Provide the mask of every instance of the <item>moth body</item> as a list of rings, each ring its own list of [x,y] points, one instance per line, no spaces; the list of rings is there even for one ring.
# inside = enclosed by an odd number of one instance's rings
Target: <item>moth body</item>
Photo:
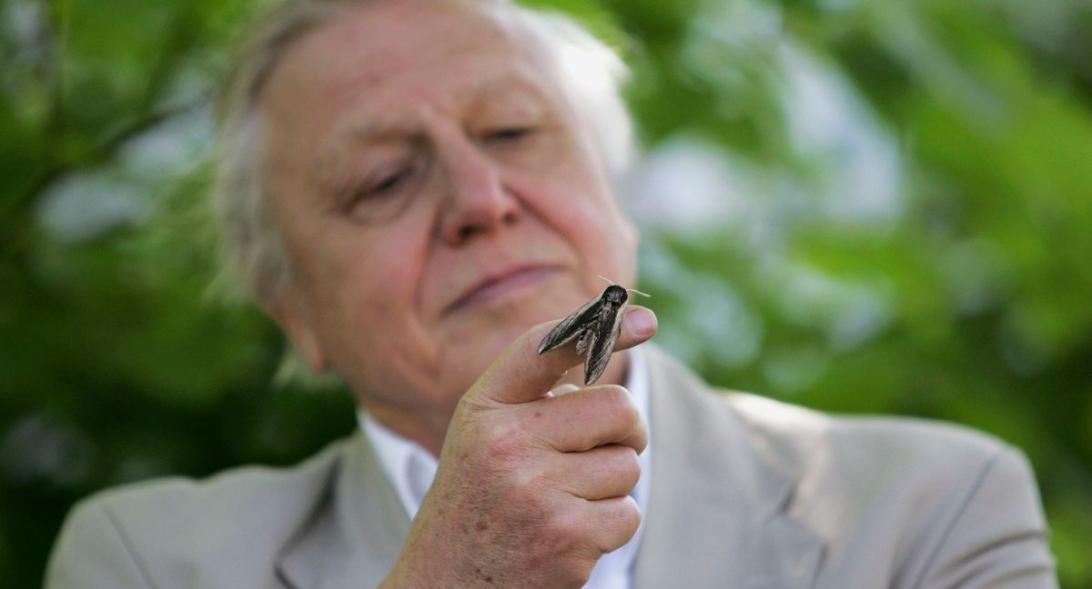
[[[605,370],[620,333],[623,311],[628,301],[629,295],[627,289],[611,283],[600,296],[588,302],[564,319],[547,334],[540,344],[538,352],[542,354],[567,344],[576,339],[576,350],[579,355],[585,355],[585,385],[595,383]]]

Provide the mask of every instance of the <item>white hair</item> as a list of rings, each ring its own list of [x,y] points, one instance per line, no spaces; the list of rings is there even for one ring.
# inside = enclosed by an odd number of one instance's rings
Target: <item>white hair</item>
[[[275,222],[270,216],[262,174],[264,144],[259,99],[266,82],[289,47],[303,35],[336,16],[340,8],[373,0],[283,0],[252,28],[226,83],[218,109],[220,126],[218,165],[214,203],[221,227],[225,257],[220,282],[245,290],[260,304],[273,306],[281,289],[291,282],[291,269]],[[472,4],[493,10],[496,16],[507,19],[522,30],[553,67],[558,87],[604,169],[616,182],[630,165],[635,152],[632,125],[619,91],[628,71],[616,53],[567,16],[522,7],[505,0],[472,0]]]

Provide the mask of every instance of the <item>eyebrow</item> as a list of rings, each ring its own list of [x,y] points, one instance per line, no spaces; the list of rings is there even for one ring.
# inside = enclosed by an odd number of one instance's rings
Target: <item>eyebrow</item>
[[[327,187],[340,183],[337,171],[343,162],[346,152],[376,144],[389,143],[411,144],[422,140],[424,134],[419,121],[391,117],[385,118],[381,115],[379,119],[350,124],[347,128],[337,131],[335,136],[321,143],[316,151],[309,174],[318,185]],[[487,95],[498,88],[509,90],[513,93],[535,98],[544,103],[550,103],[551,97],[547,91],[539,85],[534,77],[518,70],[505,73],[486,80],[457,99],[463,106],[480,104]]]
[[[390,119],[386,120],[375,120],[350,126],[347,130],[337,132],[338,138],[330,145],[335,148],[347,142],[357,145],[412,138],[420,133],[420,124],[415,121]],[[483,82],[476,88],[466,93],[466,99],[459,99],[463,105],[472,105],[480,102],[491,92],[499,88],[512,90],[517,93],[534,97],[546,101],[549,96],[531,79],[518,73],[509,73]]]
[[[355,145],[384,142],[390,140],[403,139],[420,133],[418,124],[401,121],[387,120],[373,121],[361,124],[355,124],[348,129],[338,133],[338,138],[332,146],[337,147],[347,143]]]

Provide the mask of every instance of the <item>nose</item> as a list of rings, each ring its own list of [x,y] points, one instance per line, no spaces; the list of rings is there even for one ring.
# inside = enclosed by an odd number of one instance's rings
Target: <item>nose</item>
[[[439,229],[442,238],[448,245],[460,245],[480,235],[488,235],[507,225],[514,224],[519,218],[520,206],[516,198],[505,188],[499,167],[462,129],[449,128],[438,131],[435,137],[437,159],[447,180],[446,195],[440,212]]]

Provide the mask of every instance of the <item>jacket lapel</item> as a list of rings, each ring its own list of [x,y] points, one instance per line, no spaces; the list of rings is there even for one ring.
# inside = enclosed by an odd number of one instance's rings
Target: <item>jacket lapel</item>
[[[649,589],[674,586],[711,588],[718,587],[761,589],[803,589],[811,586],[821,561],[824,545],[818,536],[787,513],[795,486],[791,465],[783,458],[755,445],[742,421],[722,395],[709,394],[707,386],[664,353],[650,346],[652,485],[642,544],[638,552],[634,588]]]
[[[812,586],[824,549],[821,538],[789,514],[799,466],[789,452],[763,445],[760,438],[749,434],[737,411],[688,371],[654,346],[646,346],[650,355],[652,486],[634,577],[634,589],[680,587],[760,589],[805,589]],[[370,447],[358,433],[344,448],[310,520],[283,552],[277,568],[280,580],[291,589],[345,589],[378,585],[397,558],[411,524],[394,490],[388,483]]]
[[[285,550],[278,566],[278,576],[287,586],[296,589],[342,589],[377,586],[396,561],[409,529],[409,521],[395,491],[387,481],[369,445],[357,433],[346,447],[328,488],[328,493],[317,506],[312,521]]]

